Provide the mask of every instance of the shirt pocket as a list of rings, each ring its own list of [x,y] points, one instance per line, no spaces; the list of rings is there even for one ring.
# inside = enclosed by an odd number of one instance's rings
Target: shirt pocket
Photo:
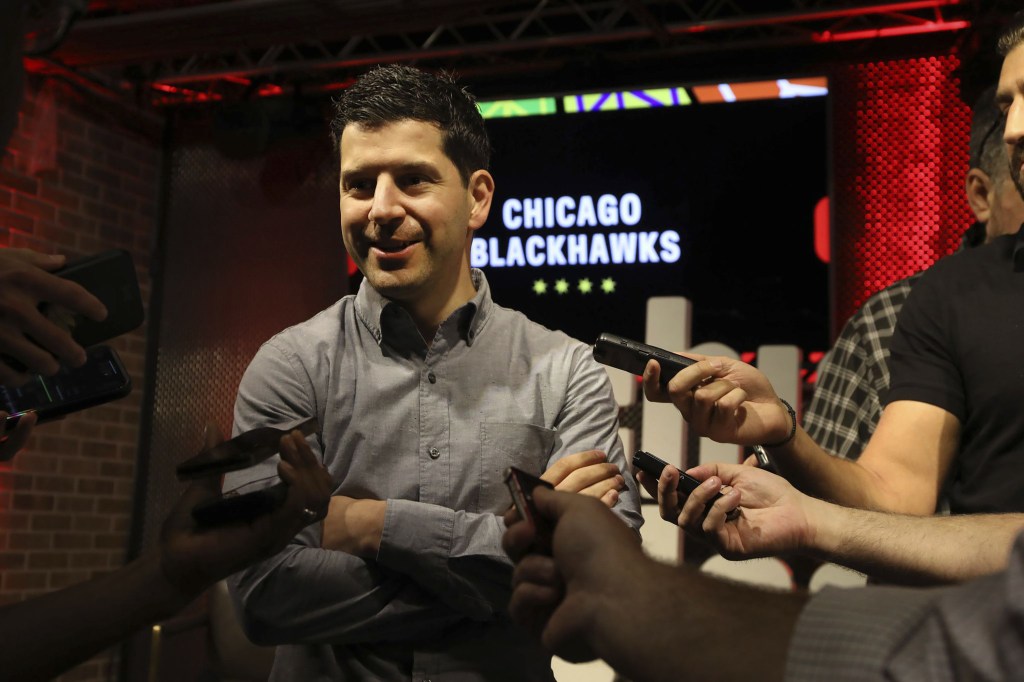
[[[545,469],[555,443],[556,430],[532,424],[486,422],[480,424],[480,463],[477,508],[480,512],[502,513],[511,506],[511,498],[505,483],[505,470],[512,465],[534,475],[540,475]]]

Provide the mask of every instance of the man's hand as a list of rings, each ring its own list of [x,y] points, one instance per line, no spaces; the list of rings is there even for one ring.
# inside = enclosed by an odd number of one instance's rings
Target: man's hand
[[[555,486],[556,490],[579,493],[599,499],[608,507],[613,507],[619,499],[619,493],[625,482],[617,465],[607,462],[607,454],[598,450],[590,450],[566,456],[556,462],[539,477]]]
[[[533,525],[524,522],[514,523],[503,536],[503,546],[517,564],[513,577],[513,589],[509,609],[513,619],[537,634],[545,648],[571,661],[591,660],[597,657],[595,647],[601,620],[615,620],[615,612],[625,613],[633,608],[623,586],[635,583],[634,570],[647,566],[636,535],[605,507],[587,496],[569,494],[538,488],[533,491],[538,512],[554,527],[551,557],[528,553],[535,541]]]
[[[699,361],[675,374],[665,391],[658,383],[660,368],[654,359],[649,362],[644,373],[644,392],[648,400],[659,402],[672,402],[695,431],[718,442],[751,445],[779,442],[788,436],[792,425],[786,409],[779,400],[772,386],[763,373],[748,364],[725,357],[710,357],[692,353],[687,354]]]
[[[340,551],[364,558],[376,558],[382,537],[387,502],[370,499],[358,499],[339,495],[331,496],[327,516],[324,520],[321,546],[325,549]]]
[[[687,530],[707,537],[727,559],[742,559],[776,555],[781,553],[806,549],[813,545],[816,521],[827,513],[827,504],[802,494],[780,476],[749,466],[717,463],[693,468],[687,473],[703,482],[683,503],[676,523]],[[658,483],[658,491],[671,486],[673,491],[679,475],[674,467],[668,466]],[[705,507],[720,490],[724,496],[715,503],[704,517]],[[665,496],[666,505],[662,510],[663,516],[672,512],[671,498]],[[738,506],[741,511],[735,520],[727,520],[726,515]],[[723,484],[732,487],[727,491],[722,490]]]
[[[63,266],[66,260],[63,256],[42,254],[26,249],[2,248],[0,252],[0,357],[6,356],[20,362],[25,368],[16,368],[0,360],[0,385],[17,385],[26,382],[32,374],[52,375],[59,370],[59,362],[78,367],[86,361],[85,350],[75,342],[69,332],[49,320],[39,310],[40,303],[46,302],[59,305],[74,313],[96,320],[103,320],[108,312],[99,300],[78,284],[49,273]]]
[[[220,485],[216,476],[192,483],[185,491],[163,525],[159,546],[160,562],[165,579],[185,603],[211,584],[261,559],[279,552],[304,526],[325,516],[332,486],[330,476],[309,448],[304,436],[297,430],[281,437],[281,461],[278,466],[278,474],[288,485],[287,496],[279,509],[248,522],[198,529],[190,514],[197,504],[220,497]],[[210,426],[205,446],[212,447],[224,439]],[[314,517],[307,510],[316,512]]]
[[[36,414],[32,412],[28,412],[21,417],[13,431],[9,433],[0,433],[0,462],[12,459],[17,452],[24,446],[30,436],[36,421]],[[0,420],[6,419],[9,415],[5,411],[0,411]]]

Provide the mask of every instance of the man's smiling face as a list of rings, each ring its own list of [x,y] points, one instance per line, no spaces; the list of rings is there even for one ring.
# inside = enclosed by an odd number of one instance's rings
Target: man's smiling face
[[[473,214],[474,198],[455,166],[442,150],[442,136],[438,126],[421,121],[403,120],[373,128],[352,124],[346,127],[340,140],[340,211],[343,239],[349,253],[372,286],[385,297],[414,307],[428,297],[450,297],[463,276],[468,277],[467,243],[476,224]]]

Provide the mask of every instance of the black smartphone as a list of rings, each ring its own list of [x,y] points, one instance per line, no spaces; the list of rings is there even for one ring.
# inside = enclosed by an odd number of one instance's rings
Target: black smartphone
[[[144,316],[142,301],[134,264],[130,252],[116,248],[69,264],[53,273],[58,276],[76,282],[99,299],[107,309],[108,315],[103,321],[95,321],[73,313],[61,306],[44,302],[40,307],[41,312],[57,325],[67,328],[76,342],[83,347],[88,347],[135,329],[142,323]]]
[[[593,348],[593,356],[599,363],[618,368],[641,377],[649,360],[657,360],[660,367],[659,383],[664,387],[680,370],[695,363],[695,360],[670,352],[660,348],[607,333],[601,333]]]
[[[533,498],[533,490],[537,487],[554,488],[549,482],[515,467],[509,466],[505,472],[505,482],[510,492],[514,506],[522,519],[533,525],[536,530],[536,548],[543,552],[550,552],[550,547],[552,531],[547,521],[537,512]]]
[[[9,414],[4,423],[4,433],[10,432],[25,413],[36,412],[38,422],[45,422],[93,406],[108,402],[129,395],[132,386],[131,380],[116,352],[112,348],[100,345],[88,348],[86,364],[76,368],[62,367],[53,377],[36,376],[26,383],[17,387],[0,386],[0,408]]]
[[[193,508],[191,513],[197,525],[206,527],[234,523],[249,522],[262,515],[270,513],[277,509],[286,500],[288,484],[282,481],[266,487],[246,492],[242,489],[226,493],[220,497],[200,504]]]
[[[663,469],[667,466],[667,462],[648,452],[638,449],[633,455],[632,464],[634,471],[638,470],[642,471],[656,479],[660,478]],[[680,470],[680,477],[677,487],[677,492],[687,498],[702,482]],[[717,500],[723,496],[720,492],[705,505],[705,514]],[[738,516],[738,509],[728,512],[726,518],[731,520]]]
[[[313,417],[296,423],[291,426],[281,428],[265,426],[247,431],[203,451],[176,466],[176,474],[180,480],[187,480],[222,474],[251,467],[277,454],[281,437],[298,428],[306,437],[316,432],[319,427],[317,418]]]

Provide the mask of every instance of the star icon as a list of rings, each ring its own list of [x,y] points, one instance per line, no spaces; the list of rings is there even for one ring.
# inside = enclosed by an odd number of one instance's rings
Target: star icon
[[[610,294],[615,292],[616,286],[616,282],[611,278],[606,278],[602,280],[600,286],[603,293]]]
[[[557,293],[563,295],[568,293],[570,287],[568,282],[564,279],[560,279],[555,282],[555,289]]]
[[[584,278],[579,281],[578,286],[578,290],[583,294],[590,294],[593,290],[593,284],[589,278]]]
[[[548,292],[548,286],[546,282],[542,279],[538,279],[533,283],[532,288],[537,295],[542,295]]]

